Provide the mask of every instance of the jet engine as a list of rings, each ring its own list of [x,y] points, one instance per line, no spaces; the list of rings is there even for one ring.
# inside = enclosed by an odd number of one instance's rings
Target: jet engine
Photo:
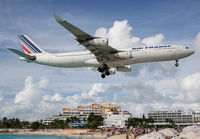
[[[114,75],[115,73],[115,69],[114,68],[110,68],[109,70],[108,68],[108,71],[110,75]]]
[[[117,67],[117,69],[116,67],[117,71],[124,72],[130,72],[131,70],[131,66],[130,65],[126,65],[126,66]]]
[[[132,53],[129,51],[125,52],[119,52],[113,55],[115,56],[113,57],[125,59],[132,58]]]
[[[88,44],[86,45],[100,46],[108,46],[108,39],[106,38],[95,38],[86,42]]]

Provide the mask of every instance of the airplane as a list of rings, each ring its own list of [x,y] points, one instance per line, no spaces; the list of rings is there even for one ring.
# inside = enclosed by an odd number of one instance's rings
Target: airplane
[[[195,52],[188,47],[177,45],[165,45],[151,46],[137,47],[126,49],[117,49],[113,47],[108,44],[109,40],[106,38],[92,36],[58,16],[58,15],[54,14],[56,21],[75,36],[75,39],[89,51],[74,52],[60,53],[56,53],[52,54],[47,52],[42,49],[36,44],[26,35],[18,35],[20,43],[25,53],[18,50],[11,48],[7,48],[11,51],[15,53],[20,56],[19,60],[50,66],[57,67],[70,68],[83,67],[87,67],[100,72],[103,79],[107,76],[115,74],[116,71],[125,72],[131,72],[131,64],[150,62],[168,61],[175,60],[175,66],[179,66],[178,60],[190,56]]]

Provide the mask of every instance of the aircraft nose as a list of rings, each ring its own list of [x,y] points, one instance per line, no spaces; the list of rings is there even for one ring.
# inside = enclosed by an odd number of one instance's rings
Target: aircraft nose
[[[191,50],[191,55],[195,53],[195,51],[193,50]]]
[[[188,54],[189,52],[189,56],[190,55],[194,54],[195,51],[193,50],[189,50]]]

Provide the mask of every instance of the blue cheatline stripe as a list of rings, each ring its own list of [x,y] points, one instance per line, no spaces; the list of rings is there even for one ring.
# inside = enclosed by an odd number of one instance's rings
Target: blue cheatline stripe
[[[31,51],[36,53],[37,51],[30,46],[19,34],[18,36],[23,43],[31,50],[33,50]]]
[[[32,43],[23,35],[21,35],[27,42],[28,43],[39,53],[41,53],[41,51]]]
[[[19,34],[18,36],[22,42],[24,42],[29,49],[33,51],[32,52],[38,53],[37,52],[37,51],[32,48]]]
[[[30,49],[34,52],[36,53],[36,49],[35,51],[23,38],[19,35],[18,36],[23,43]]]

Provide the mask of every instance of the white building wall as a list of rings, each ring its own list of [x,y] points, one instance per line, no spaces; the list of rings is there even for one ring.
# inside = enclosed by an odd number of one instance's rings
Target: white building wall
[[[110,127],[114,126],[115,127],[122,128],[126,128],[128,125],[128,121],[131,117],[131,114],[130,113],[118,112],[117,113],[115,112],[113,113],[109,113],[106,118],[105,120],[104,118],[104,126]]]
[[[148,113],[148,117],[153,119],[155,121],[153,122],[159,123],[166,122],[166,119],[170,119],[174,121],[176,123],[182,123],[180,122],[187,123],[195,123],[200,121],[200,113],[195,112],[189,113],[187,113],[181,110],[176,110],[178,111],[151,111]]]

